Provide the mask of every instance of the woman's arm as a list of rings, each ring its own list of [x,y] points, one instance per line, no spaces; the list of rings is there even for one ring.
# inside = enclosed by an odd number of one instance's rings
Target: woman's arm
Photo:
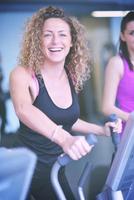
[[[78,119],[74,124],[72,127],[72,130],[78,132],[84,133],[85,134],[89,134],[90,132],[94,133],[98,135],[104,135],[104,127],[91,123],[85,121],[81,119]]]
[[[119,120],[115,123],[113,122],[109,122],[105,123],[105,125],[104,126],[100,126],[92,123],[87,122],[81,119],[78,119],[72,127],[72,130],[78,132],[85,133],[83,134],[95,133],[97,135],[102,135],[109,136],[111,135],[110,128],[111,127],[113,127],[113,132],[115,132],[120,133],[122,130],[122,124],[120,119],[117,119]]]
[[[29,92],[30,80],[31,80],[29,72],[25,68],[21,67],[17,67],[11,72],[10,79],[10,90],[11,96],[15,110],[16,113],[21,122],[22,122],[27,126],[36,132],[45,136],[62,147],[64,152],[68,154],[71,158],[76,160],[87,154],[91,150],[92,146],[89,145],[83,137],[74,137],[69,133],[63,129],[58,127],[58,126],[41,111],[32,104],[32,100]]]
[[[37,132],[51,139],[52,136],[57,127],[57,125],[51,120],[42,112],[32,104],[32,100],[29,92],[30,80],[30,75],[26,69],[22,67],[17,67],[11,72],[10,79],[10,92],[14,107],[17,115],[20,120],[21,121],[27,126],[36,132]],[[61,135],[63,136],[59,139],[59,143],[63,143],[61,142],[67,139],[63,137],[68,133],[64,134]],[[57,141],[58,143],[58,139],[57,137]]]
[[[104,114],[105,115],[111,115],[109,114],[114,113],[123,120],[127,121],[128,119],[129,113],[125,112],[117,107],[115,104],[117,92],[118,86],[121,79],[123,75],[124,71],[123,63],[120,57],[118,56],[114,56],[116,57],[111,58],[106,68],[105,75],[104,89],[103,94],[102,107],[102,111]]]

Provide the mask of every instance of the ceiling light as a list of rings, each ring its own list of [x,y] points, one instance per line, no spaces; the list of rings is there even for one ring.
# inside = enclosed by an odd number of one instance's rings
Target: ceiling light
[[[130,11],[93,11],[91,14],[91,16],[96,17],[122,17]]]

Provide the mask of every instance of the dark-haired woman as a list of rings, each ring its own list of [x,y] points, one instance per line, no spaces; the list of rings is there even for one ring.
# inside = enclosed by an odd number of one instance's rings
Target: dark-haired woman
[[[104,89],[103,100],[102,110],[105,115],[110,115],[108,114],[114,113],[118,115],[123,121],[123,127],[125,127],[126,122],[131,112],[134,111],[134,12],[132,11],[126,15],[122,18],[121,25],[120,38],[119,53],[115,56],[110,59],[106,68],[105,79]]]

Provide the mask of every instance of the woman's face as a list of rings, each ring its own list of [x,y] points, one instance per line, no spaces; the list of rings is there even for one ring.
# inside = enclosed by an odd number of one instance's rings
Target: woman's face
[[[66,57],[68,54],[72,45],[72,40],[71,36],[70,29],[69,25],[63,20],[58,18],[50,18],[45,21],[43,29],[43,52],[45,56],[45,61],[48,61],[52,63],[64,62]]]
[[[125,43],[126,41],[127,47],[128,45],[128,50],[134,51],[134,21],[131,21],[127,23],[126,26],[126,27],[123,33],[121,33],[121,38]]]

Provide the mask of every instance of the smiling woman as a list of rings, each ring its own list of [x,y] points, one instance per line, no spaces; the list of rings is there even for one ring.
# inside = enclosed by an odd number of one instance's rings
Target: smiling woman
[[[90,132],[100,135],[108,135],[105,128],[79,119],[80,114],[77,94],[82,88],[85,80],[89,77],[91,64],[90,56],[90,52],[88,48],[88,42],[85,34],[86,32],[83,26],[76,18],[67,16],[64,13],[62,9],[51,7],[44,8],[35,13],[28,23],[26,29],[23,40],[18,66],[11,72],[10,79],[10,90],[12,99],[16,113],[20,121],[20,127],[18,137],[14,146],[23,146],[28,148],[35,152],[38,157],[38,160],[33,179],[30,192],[36,200],[55,200],[57,199],[50,183],[50,172],[53,164],[59,155],[64,152],[68,154],[72,159],[77,160],[91,151],[92,146],[87,143],[84,136],[73,136],[72,131],[77,131],[87,135]],[[66,196],[70,200],[74,199],[73,195],[70,189],[63,169],[60,174],[59,178]],[[117,132],[120,130],[120,124],[107,123],[106,128],[109,126],[113,126]]]
[[[70,32],[70,28],[66,22],[61,19],[55,18],[50,18],[52,19],[47,19],[44,24],[43,31],[43,51],[45,58],[45,62],[49,62],[53,63],[54,62],[60,62],[64,64],[65,57],[67,56],[72,46],[71,36]],[[57,24],[57,26],[54,25]]]

